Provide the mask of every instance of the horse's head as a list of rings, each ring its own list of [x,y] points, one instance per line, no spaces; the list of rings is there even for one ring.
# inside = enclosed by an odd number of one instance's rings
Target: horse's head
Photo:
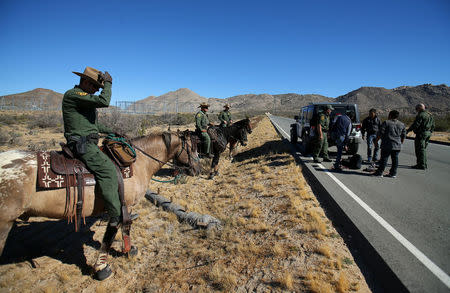
[[[198,158],[197,145],[195,139],[188,130],[183,132],[178,132],[177,135],[181,141],[181,146],[178,151],[174,158],[175,162],[178,166],[186,167],[189,174],[193,176],[199,175],[201,170],[199,156]]]
[[[234,125],[238,127],[237,128],[238,130],[236,139],[237,138],[241,144],[241,145],[245,146],[247,145],[246,142],[248,141],[247,136],[247,134],[251,134],[252,132],[252,130],[250,120],[249,118],[246,118],[235,123]]]

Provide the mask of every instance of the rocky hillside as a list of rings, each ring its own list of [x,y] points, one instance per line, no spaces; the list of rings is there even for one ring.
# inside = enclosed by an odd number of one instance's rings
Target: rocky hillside
[[[135,108],[149,108],[153,111],[158,112],[178,112],[193,112],[197,111],[199,104],[205,102],[211,105],[209,111],[214,112],[222,111],[224,103],[229,103],[234,111],[244,112],[247,111],[270,111],[274,109],[278,110],[291,109],[297,109],[312,102],[316,102],[333,101],[333,99],[318,95],[301,95],[292,93],[279,95],[261,94],[250,94],[234,96],[226,99],[210,98],[203,97],[192,91],[186,88],[182,88],[157,97],[150,96],[142,100],[137,101],[135,105],[128,106],[130,109]]]
[[[371,108],[375,108],[385,112],[395,109],[404,112],[409,112],[414,111],[415,106],[419,103],[423,103],[432,111],[436,113],[450,111],[450,87],[443,85],[437,85],[426,84],[412,87],[408,86],[404,86],[392,89],[387,89],[380,87],[363,87],[337,98],[336,101],[344,103],[357,103],[361,111],[367,111]]]
[[[387,89],[380,87],[362,87],[336,99],[314,94],[307,94],[303,95],[292,93],[275,95],[265,94],[251,94],[239,95],[223,99],[203,97],[187,88],[182,88],[157,97],[151,96],[137,101],[133,104],[128,103],[128,109],[138,112],[170,113],[181,112],[196,112],[200,103],[205,102],[209,103],[211,112],[216,113],[223,109],[224,103],[230,103],[233,112],[296,111],[303,106],[316,102],[329,102],[357,103],[361,112],[366,112],[371,108],[376,108],[382,112],[386,112],[392,109],[396,109],[402,112],[413,112],[416,103],[423,103],[435,113],[441,113],[450,112],[450,88],[444,84],[438,85],[425,84],[417,86],[404,86],[392,89]],[[62,94],[46,89],[36,89],[23,93],[0,97],[0,107],[8,109],[16,107],[31,109],[48,109],[59,108],[61,104]]]
[[[63,94],[47,89],[40,88],[36,88],[36,89],[29,91],[21,93],[3,96],[4,97],[0,97],[0,107],[3,109],[15,109],[38,110],[42,109],[45,110],[53,110],[60,109],[62,100]]]

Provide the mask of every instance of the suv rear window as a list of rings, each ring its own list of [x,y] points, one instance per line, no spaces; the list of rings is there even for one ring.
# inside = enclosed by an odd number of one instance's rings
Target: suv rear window
[[[342,114],[340,115],[346,114],[347,111],[350,111],[354,113],[354,115],[352,121],[354,123],[359,123],[358,118],[359,118],[355,110],[355,108],[354,106],[342,105],[343,106],[337,105],[333,105],[334,110],[332,112],[330,115],[330,121],[333,121],[336,114]]]

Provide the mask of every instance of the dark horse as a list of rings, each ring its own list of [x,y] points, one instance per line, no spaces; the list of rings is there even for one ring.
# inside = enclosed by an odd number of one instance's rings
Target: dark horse
[[[228,144],[230,145],[230,158],[233,149],[235,148],[238,142],[245,147],[247,140],[247,134],[251,134],[252,130],[250,121],[249,117],[241,120],[234,123],[228,127],[213,126],[208,129],[208,132],[211,138],[211,149],[214,156],[212,160],[211,166],[211,170],[209,175],[209,179],[213,179],[218,173],[218,165],[220,158],[220,154],[225,151]],[[200,142],[200,138],[198,141]]]

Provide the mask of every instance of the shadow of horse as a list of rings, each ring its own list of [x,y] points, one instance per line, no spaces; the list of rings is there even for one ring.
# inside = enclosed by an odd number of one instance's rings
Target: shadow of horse
[[[258,162],[257,158],[264,156],[279,154],[269,160],[274,161],[287,158],[287,157],[291,156],[290,151],[290,147],[281,140],[272,140],[274,141],[269,141],[258,147],[254,148],[238,153],[234,158],[234,162],[242,162],[253,158],[256,159],[249,162],[246,162],[246,164]]]
[[[97,221],[99,217],[88,217],[86,220],[86,225],[81,227],[81,232],[74,232],[74,224],[68,224],[67,220],[36,222],[26,222],[16,221],[10,232],[0,259],[0,265],[10,264],[19,262],[28,261],[33,267],[37,267],[33,259],[45,256],[55,259],[67,264],[73,264],[79,267],[83,275],[90,275],[93,269],[88,265],[84,252],[83,245],[89,245],[97,250],[102,246],[100,242],[93,239],[94,232],[90,229]]]

